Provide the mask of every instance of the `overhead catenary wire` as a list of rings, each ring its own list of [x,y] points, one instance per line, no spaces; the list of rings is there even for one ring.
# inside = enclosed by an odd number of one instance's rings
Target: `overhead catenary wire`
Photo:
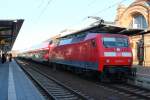
[[[33,26],[32,30],[34,27],[34,30],[38,30],[36,29],[40,27],[38,26],[42,24],[39,24],[40,21],[39,21],[44,13],[47,9],[48,7],[52,2],[53,1],[55,0],[42,0],[38,6],[37,5],[38,13],[38,14],[34,20],[32,20],[33,24],[32,22]],[[33,45],[35,45],[34,42]],[[39,10],[39,8],[40,8],[40,9]],[[34,13],[33,12],[33,14],[34,14]],[[43,41],[43,40],[42,39],[42,41]],[[38,42],[39,42],[39,41],[38,40]]]
[[[48,0],[47,4],[46,5],[41,11],[38,17],[38,19],[43,15],[49,5],[50,5],[53,0]]]
[[[45,0],[40,0],[40,5],[39,3],[38,8],[41,8],[43,4],[43,1]]]
[[[98,0],[93,0],[87,5],[90,6],[96,2]]]
[[[126,1],[128,0],[122,0],[118,2],[108,6],[109,7],[107,7],[103,9],[102,9],[94,14],[90,15],[90,16],[94,15],[93,16],[103,12],[113,7]],[[46,10],[49,5],[50,5],[53,0],[48,0],[46,5],[45,6],[41,11],[41,12],[38,17],[37,20],[39,20]],[[81,23],[88,19],[88,15],[87,17],[82,18],[79,23]],[[91,5],[97,1],[98,0],[94,0],[90,1],[91,2],[87,5],[90,7],[89,5]],[[73,26],[78,24],[76,23],[74,25],[70,25],[68,26]]]
[[[96,15],[105,11],[116,6],[117,5],[118,5],[128,0],[122,0],[120,1],[115,3],[111,5],[110,5],[107,7],[103,9],[102,9],[99,11],[93,14],[94,15]]]
[[[101,9],[101,10],[96,12],[96,13],[90,15],[90,16],[94,16],[103,12],[105,12],[105,11],[110,9],[116,6],[117,5],[121,4],[126,1],[128,0],[121,0],[121,1],[114,3],[111,5],[110,5],[105,8]],[[81,23],[89,18],[89,16],[82,18],[79,23]],[[95,0],[91,1],[92,4],[97,1]],[[88,5],[90,8],[89,4]]]

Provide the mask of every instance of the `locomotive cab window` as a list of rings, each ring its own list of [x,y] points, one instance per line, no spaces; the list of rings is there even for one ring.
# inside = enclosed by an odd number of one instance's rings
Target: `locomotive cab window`
[[[128,39],[129,38],[117,37],[104,37],[103,40],[103,45],[108,48],[111,47],[128,47],[129,46]]]
[[[72,40],[72,38],[66,38],[61,40],[60,39],[59,45],[61,45],[70,44]]]
[[[76,43],[84,40],[84,39],[86,35],[87,34],[81,33],[83,34],[79,34],[73,37],[72,42],[72,43]]]

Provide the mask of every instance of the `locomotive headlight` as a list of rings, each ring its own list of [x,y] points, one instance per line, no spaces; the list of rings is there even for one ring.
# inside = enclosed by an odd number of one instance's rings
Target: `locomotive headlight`
[[[131,62],[130,58],[129,60],[128,58],[128,62]]]
[[[112,57],[116,56],[116,52],[104,52],[104,56],[107,57]]]
[[[106,59],[106,63],[109,63],[111,61],[108,59]]]

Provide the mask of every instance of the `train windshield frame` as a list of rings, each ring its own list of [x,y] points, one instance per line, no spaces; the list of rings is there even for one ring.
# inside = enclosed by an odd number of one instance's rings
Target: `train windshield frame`
[[[129,47],[128,38],[122,37],[103,37],[103,44],[106,48],[117,47]]]

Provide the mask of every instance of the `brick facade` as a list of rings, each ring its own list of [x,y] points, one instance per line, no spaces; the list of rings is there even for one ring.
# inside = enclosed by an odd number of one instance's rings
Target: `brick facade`
[[[148,0],[135,0],[134,2],[127,7],[126,7],[123,5],[119,5],[118,10],[117,8],[117,13],[115,21],[115,24],[119,26],[128,28],[132,28],[131,22],[132,23],[134,17],[138,15],[142,15],[145,19],[148,27],[145,29],[150,29],[150,1]],[[146,66],[150,66],[150,56],[149,58],[150,54],[150,34],[146,34],[148,35],[144,35],[144,43],[145,41],[144,46],[144,65]],[[134,64],[138,64],[137,53],[137,43],[140,38],[141,40],[141,36],[138,35],[136,36],[129,37],[131,38],[131,42],[133,50],[134,62]]]

